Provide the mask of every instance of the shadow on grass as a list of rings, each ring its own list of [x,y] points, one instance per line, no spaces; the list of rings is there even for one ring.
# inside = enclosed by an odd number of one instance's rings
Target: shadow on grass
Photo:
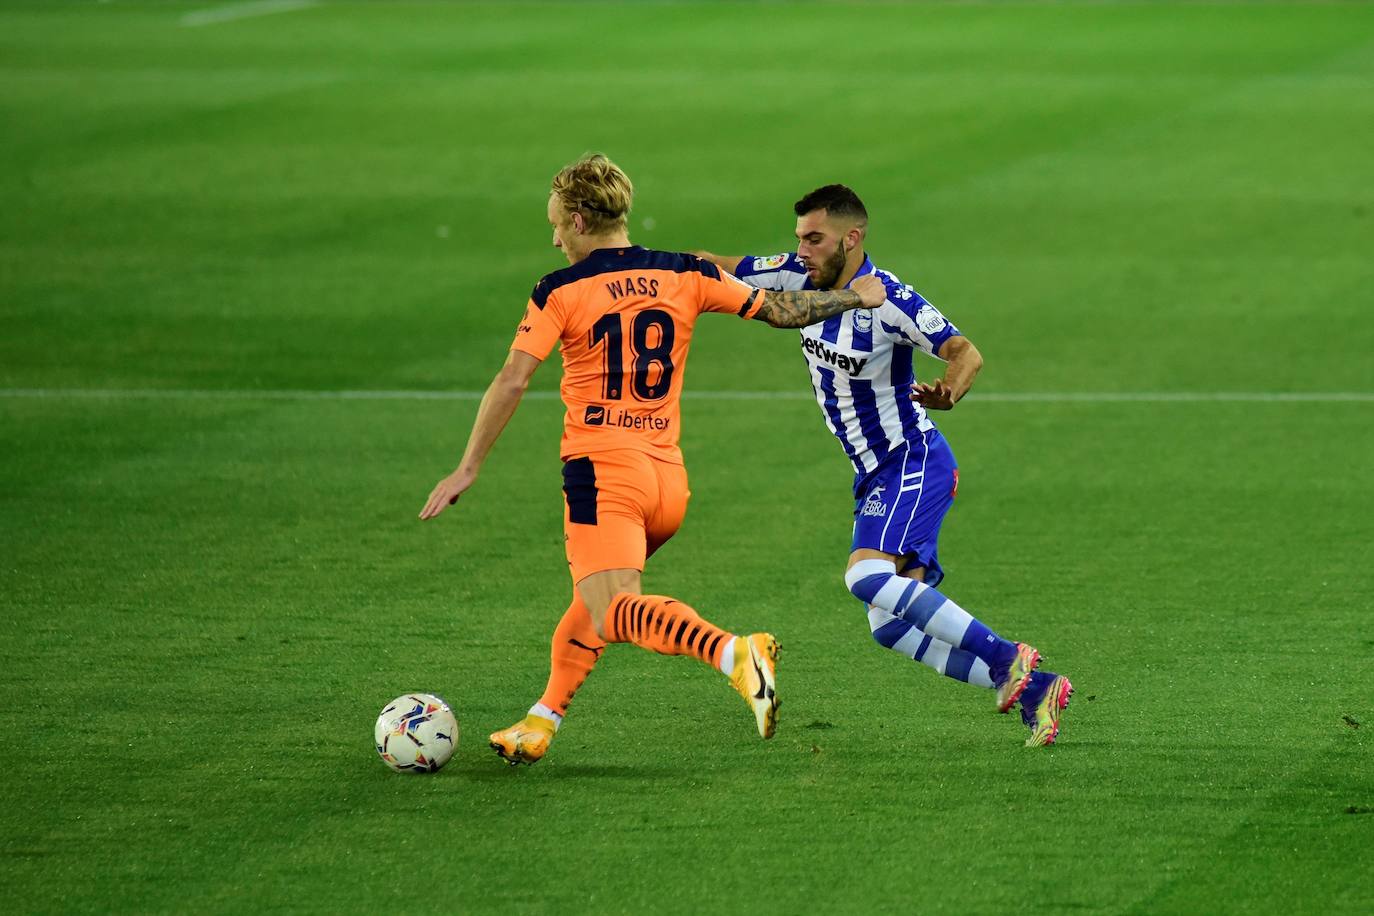
[[[624,764],[562,762],[542,762],[531,767],[519,766],[514,768],[494,759],[490,765],[474,764],[462,767],[460,771],[462,778],[483,781],[495,781],[503,779],[537,778],[541,780],[630,780],[641,781],[658,779],[671,780],[681,780],[689,771],[659,766]]]

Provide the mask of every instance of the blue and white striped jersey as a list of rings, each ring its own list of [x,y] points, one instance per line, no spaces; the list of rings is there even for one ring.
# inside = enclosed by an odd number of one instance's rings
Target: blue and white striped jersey
[[[816,398],[828,425],[861,477],[875,468],[889,453],[909,440],[920,441],[923,432],[934,428],[923,407],[909,400],[914,381],[912,358],[915,347],[935,356],[945,341],[961,332],[909,286],[887,271],[878,270],[867,257],[855,277],[875,273],[887,286],[887,300],[880,308],[851,310],[801,329],[801,342]],[[794,252],[767,257],[746,257],[734,269],[737,277],[750,285],[769,290],[814,289]]]

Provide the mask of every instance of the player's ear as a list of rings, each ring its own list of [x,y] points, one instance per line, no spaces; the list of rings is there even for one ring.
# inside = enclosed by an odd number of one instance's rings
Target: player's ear
[[[586,223],[584,215],[580,211],[574,210],[571,214],[572,223],[574,228],[578,234],[585,234],[586,228]]]

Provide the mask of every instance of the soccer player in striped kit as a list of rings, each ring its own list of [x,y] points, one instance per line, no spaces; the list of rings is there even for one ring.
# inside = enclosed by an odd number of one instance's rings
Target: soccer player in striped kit
[[[877,309],[841,313],[801,329],[801,346],[823,418],[854,467],[854,533],[845,581],[851,593],[866,603],[872,635],[877,642],[957,680],[996,690],[996,709],[1005,713],[1020,701],[1023,720],[1030,730],[1027,747],[1053,744],[1073,687],[1067,677],[1037,670],[1039,652],[1027,644],[1004,639],[936,589],[945,576],[936,552],[941,523],[957,492],[958,472],[952,451],[926,412],[951,409],[966,393],[983,362],[977,348],[935,308],[893,274],[876,268],[863,249],[869,215],[859,197],[844,185],[829,185],[811,192],[795,204],[797,253],[738,257],[698,253],[748,284],[767,290],[843,289],[859,278],[876,274],[887,288],[887,301]],[[916,383],[911,359],[917,348],[948,363],[945,376],[930,383]]]

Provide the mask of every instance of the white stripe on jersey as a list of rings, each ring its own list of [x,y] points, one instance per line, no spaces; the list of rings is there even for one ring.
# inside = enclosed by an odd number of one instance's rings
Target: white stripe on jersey
[[[807,367],[811,376],[812,386],[817,402],[821,407],[822,416],[827,427],[836,438],[840,440],[846,454],[853,453],[857,456],[867,449],[861,430],[854,426],[854,438],[850,437],[850,427],[843,419],[843,411],[837,411],[842,420],[838,425],[824,406],[828,396],[823,390],[821,373],[815,365],[811,365]],[[842,403],[843,399],[839,392],[839,387],[837,383],[836,388],[837,403]]]

